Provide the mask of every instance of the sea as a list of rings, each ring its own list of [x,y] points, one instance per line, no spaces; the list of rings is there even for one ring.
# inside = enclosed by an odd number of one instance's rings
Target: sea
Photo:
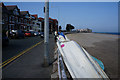
[[[120,33],[116,32],[92,32],[95,33],[99,33],[108,34],[119,35],[120,35]]]

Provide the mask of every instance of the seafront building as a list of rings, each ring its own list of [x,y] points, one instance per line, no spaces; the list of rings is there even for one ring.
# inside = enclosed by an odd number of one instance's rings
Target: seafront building
[[[9,11],[8,20],[8,28],[9,30],[20,29],[20,9],[16,6],[18,5],[8,5],[10,6],[6,6],[7,10]],[[3,12],[3,14],[4,14],[4,13]]]
[[[80,32],[91,33],[92,31],[92,29],[87,29],[89,28],[85,29],[78,29],[75,31]]]
[[[21,22],[19,23],[21,23],[20,27],[22,27],[19,29],[23,30],[27,30],[31,29],[31,24],[30,26],[31,22],[31,19],[29,18],[30,16],[29,11],[20,11],[21,20],[20,18]]]
[[[38,31],[41,30],[41,23],[38,19],[38,15],[36,14],[32,15],[31,14],[31,18],[33,23],[32,28],[34,31]]]
[[[38,14],[33,14],[33,15],[28,12],[30,11],[20,11],[20,10],[17,5],[4,5],[4,3],[2,2],[0,3],[0,7],[2,10],[2,20],[0,20],[2,25],[2,31],[6,32],[7,31],[19,30],[28,31],[26,30],[30,31],[28,30],[39,31],[44,32],[44,18],[40,17],[38,17]],[[54,30],[58,30],[58,23],[57,19],[55,19],[49,18],[49,29],[50,33],[56,31]]]
[[[0,8],[3,10],[0,10],[1,12],[0,13],[2,13],[2,18],[1,19],[3,20],[0,20],[0,24],[2,24],[4,30],[8,30],[8,25],[9,27],[8,23],[9,25],[9,11],[8,10],[3,3],[0,3]]]

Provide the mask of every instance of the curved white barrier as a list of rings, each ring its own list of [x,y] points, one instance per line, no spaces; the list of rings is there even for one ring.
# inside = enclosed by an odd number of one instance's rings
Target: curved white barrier
[[[61,36],[58,37],[57,45],[60,52],[61,53],[66,66],[72,77],[72,78],[76,79],[77,78],[104,78],[108,79],[107,75],[105,73],[100,67],[99,65],[94,62],[94,61],[84,48],[79,46],[75,41],[70,41],[68,38],[67,40],[65,39]]]

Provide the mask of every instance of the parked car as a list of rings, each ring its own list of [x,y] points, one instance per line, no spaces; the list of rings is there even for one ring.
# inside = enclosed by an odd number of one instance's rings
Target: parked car
[[[24,38],[24,31],[20,30],[12,30],[11,37],[12,38]]]
[[[9,39],[6,34],[3,33],[2,36],[2,46],[6,46],[9,45]]]
[[[40,32],[41,39],[42,38],[44,38],[44,32]]]
[[[27,37],[33,36],[32,35],[30,31],[26,31],[25,34],[26,38]]]
[[[40,36],[40,34],[42,33],[38,32],[39,36]]]
[[[39,36],[39,33],[38,32],[34,32],[34,36]]]
[[[12,39],[16,37],[16,30],[13,30],[9,32],[10,39],[11,37]]]
[[[25,36],[24,35],[24,31],[20,30],[17,30],[16,34],[16,38],[24,38]]]
[[[35,31],[29,31],[31,32],[31,36],[36,36],[34,35]]]

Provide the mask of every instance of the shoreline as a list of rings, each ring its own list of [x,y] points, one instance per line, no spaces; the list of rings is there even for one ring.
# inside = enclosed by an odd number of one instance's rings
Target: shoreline
[[[97,32],[99,33],[95,32],[91,32],[97,34],[103,34],[114,35],[118,35],[119,37],[120,33],[115,34],[117,33],[101,33]]]

